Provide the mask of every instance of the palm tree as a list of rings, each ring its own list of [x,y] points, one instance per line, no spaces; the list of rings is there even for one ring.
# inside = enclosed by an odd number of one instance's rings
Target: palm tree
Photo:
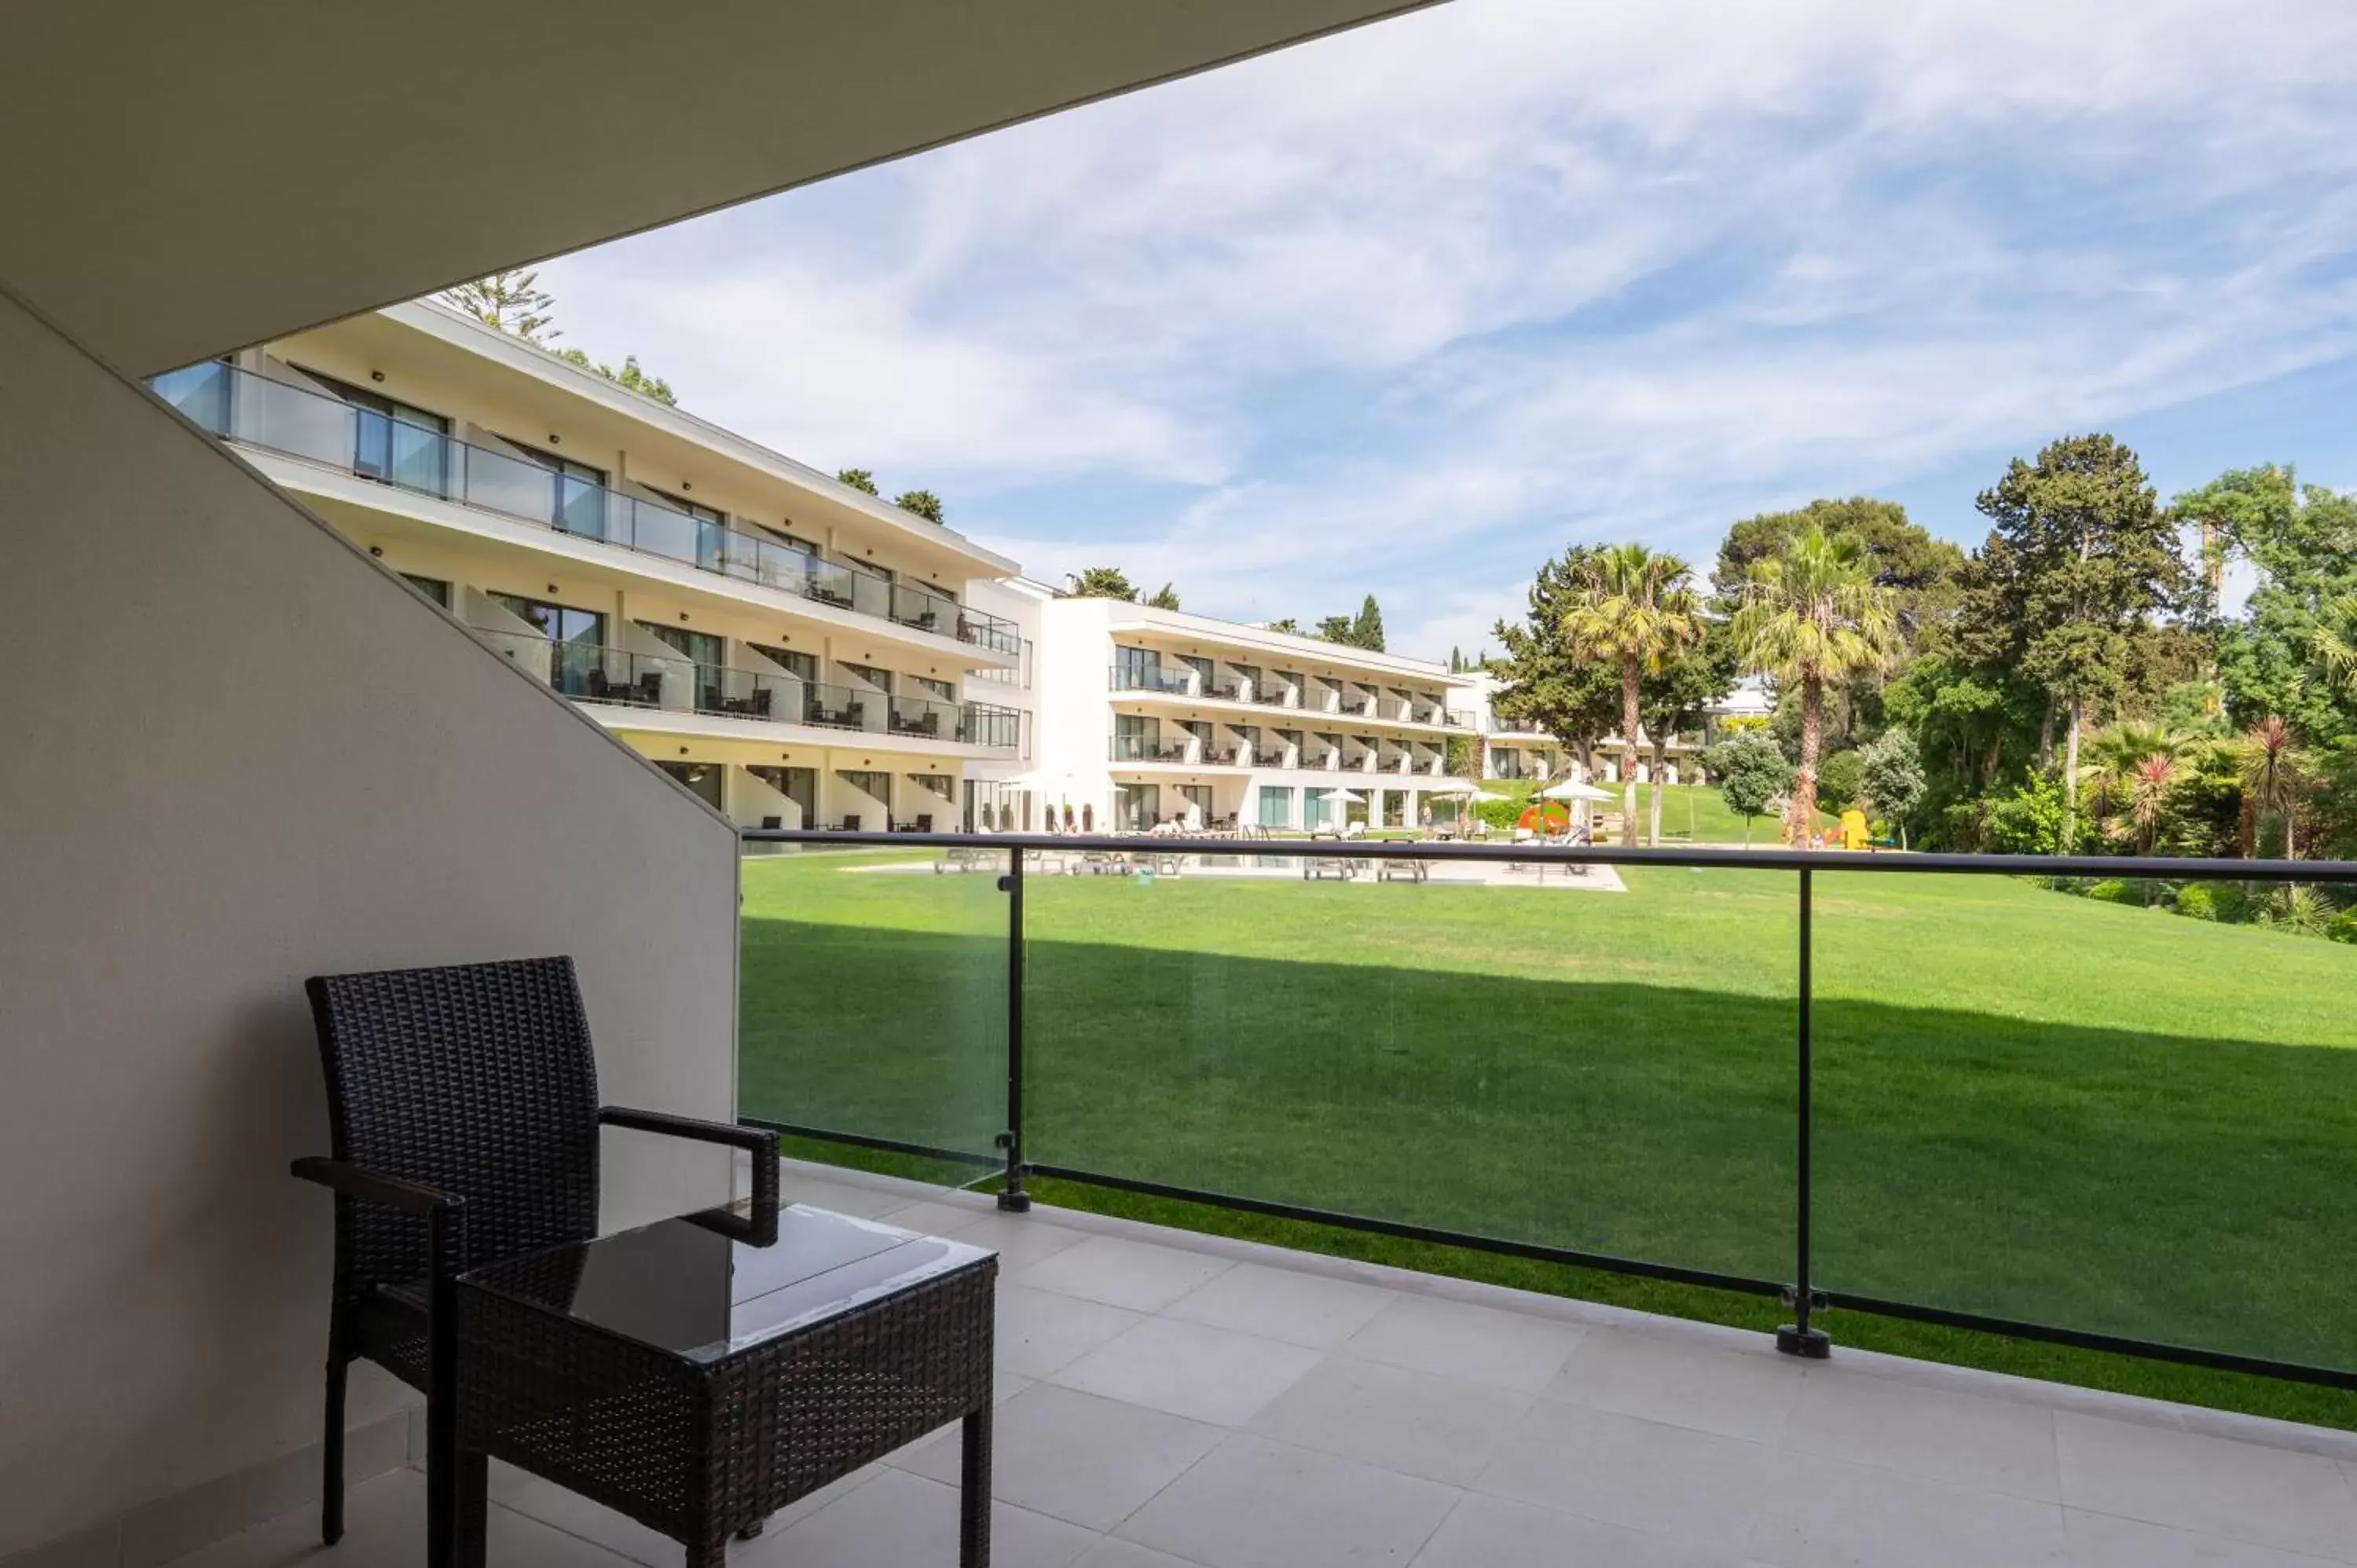
[[[2357,593],[2341,596],[2325,606],[2319,626],[2312,636],[2312,650],[2329,682],[2357,693]]]
[[[2157,753],[2140,757],[2128,771],[2127,819],[2138,854],[2149,854],[2160,824],[2165,819],[2171,792],[2175,787],[2179,760],[2176,757]]]
[[[1827,684],[1845,685],[1860,673],[1887,667],[1901,650],[1896,592],[1878,583],[1864,543],[1854,534],[1826,535],[1821,524],[1813,523],[1787,539],[1778,554],[1752,564],[1730,630],[1747,668],[1800,690],[1803,703],[1799,760],[1788,810],[1797,843],[1813,840],[1816,816],[1816,779],[1823,737],[1823,695]]]
[[[2248,814],[2245,854],[2255,853],[2257,822],[2269,811],[2279,813],[2284,821],[2285,859],[2297,859],[2294,819],[2302,764],[2296,734],[2280,715],[2269,714],[2254,725],[2238,741],[2237,758]]]
[[[2096,797],[2122,800],[2134,789],[2139,768],[2146,760],[2158,757],[2174,763],[2182,760],[2193,747],[2192,739],[2165,725],[2125,719],[2088,737],[2083,747],[2078,778]]]
[[[1706,629],[1689,567],[1681,558],[1632,542],[1599,550],[1584,564],[1582,588],[1564,615],[1564,633],[1584,656],[1619,660],[1622,685],[1622,843],[1632,847],[1638,843],[1636,795],[1641,724],[1641,684],[1644,673],[1660,671],[1665,654],[1697,640]]]

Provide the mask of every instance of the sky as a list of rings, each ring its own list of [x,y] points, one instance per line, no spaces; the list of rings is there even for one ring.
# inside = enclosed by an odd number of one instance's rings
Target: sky
[[[2293,461],[2309,481],[2357,486],[2357,13],[2349,0],[1454,0],[1451,4],[777,196],[553,262],[540,271],[567,345],[613,361],[633,352],[695,412],[804,461],[942,495],[952,523],[1052,583],[1087,565],[1115,564],[1147,590],[1171,581],[1187,608],[1237,619],[1316,618],[1380,598],[1393,650],[1435,658],[1495,645],[1539,562],[1575,541],[1638,539],[1706,566],[1729,521],[1828,494],[1887,496],[1939,535],[1976,543],[1975,493],[2051,438],[2102,428],[2136,446],[2164,497],[2232,467]]]

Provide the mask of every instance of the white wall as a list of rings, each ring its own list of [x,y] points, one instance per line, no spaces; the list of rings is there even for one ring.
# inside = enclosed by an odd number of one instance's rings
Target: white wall
[[[300,982],[308,973],[567,951],[579,961],[608,1101],[719,1117],[733,1106],[736,843],[728,826],[199,435],[0,295],[0,641],[7,668],[47,673],[0,684],[0,819],[6,832],[0,918],[0,1557],[315,1443],[328,1276],[329,1199],[285,1175],[289,1157],[328,1148],[321,1080]],[[726,1192],[725,1155],[619,1133],[608,1138],[607,1224],[680,1210]],[[354,1425],[380,1417],[406,1396],[372,1373],[354,1386]]]

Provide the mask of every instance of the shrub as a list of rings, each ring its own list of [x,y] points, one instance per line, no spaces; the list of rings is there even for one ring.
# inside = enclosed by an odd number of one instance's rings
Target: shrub
[[[1819,771],[1820,805],[1837,812],[1856,801],[1862,793],[1865,769],[1864,757],[1857,750],[1835,752],[1822,761]]]
[[[2120,878],[2107,878],[2094,883],[2086,889],[2084,896],[2091,899],[2115,904],[2136,904],[2143,902],[2133,883]]]
[[[2259,922],[2276,929],[2304,935],[2324,935],[2335,916],[2331,908],[2313,887],[2279,886],[2271,889],[2261,902],[2255,917]]]
[[[2330,920],[2324,930],[2330,940],[2339,942],[2357,945],[2357,907],[2352,907],[2342,910]]]
[[[2189,885],[2179,889],[2174,904],[2175,913],[2192,918],[2212,921],[2222,919],[2216,888],[2210,885],[2197,883]]]

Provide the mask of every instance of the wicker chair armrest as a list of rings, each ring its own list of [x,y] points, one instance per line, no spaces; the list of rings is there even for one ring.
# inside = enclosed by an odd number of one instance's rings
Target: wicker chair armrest
[[[775,1241],[780,1195],[776,1133],[768,1130],[660,1112],[617,1107],[602,1107],[597,1114],[600,1124],[726,1145],[745,1151],[751,1155],[753,1188],[750,1219],[718,1210],[689,1217],[708,1228],[764,1245]]]
[[[462,1197],[346,1162],[320,1156],[305,1156],[290,1163],[290,1173],[298,1178],[328,1187],[341,1199],[367,1202],[422,1218],[426,1221],[428,1262],[437,1284],[444,1284],[467,1268],[468,1261],[466,1199]]]
[[[307,1156],[292,1161],[289,1172],[297,1178],[329,1187],[339,1194],[415,1215],[429,1215],[436,1210],[463,1208],[465,1198],[424,1185],[344,1162],[320,1156]]]

